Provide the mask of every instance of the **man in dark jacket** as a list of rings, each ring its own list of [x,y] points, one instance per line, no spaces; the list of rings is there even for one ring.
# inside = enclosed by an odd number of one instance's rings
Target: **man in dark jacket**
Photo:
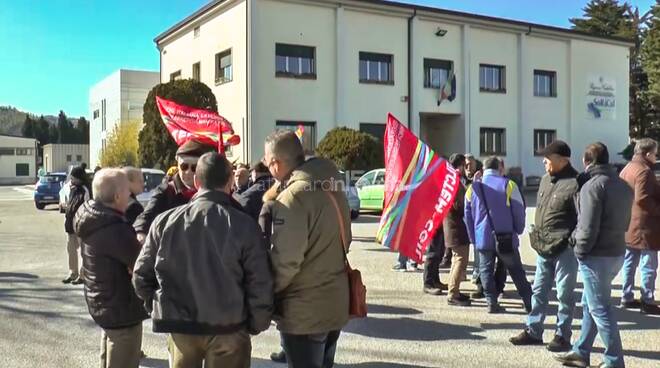
[[[630,225],[626,235],[626,242],[627,246],[622,274],[623,280],[621,305],[625,308],[639,308],[643,314],[660,315],[660,309],[654,302],[654,294],[658,264],[658,252],[660,248],[660,186],[655,177],[652,168],[657,159],[658,146],[656,141],[648,138],[637,140],[635,147],[635,154],[632,160],[621,172],[620,177],[627,182],[634,192],[635,201],[632,208]],[[641,302],[634,299],[634,287],[635,275],[638,265],[640,266],[641,278]]]
[[[576,203],[579,192],[577,177],[578,173],[570,164],[571,149],[565,142],[558,140],[548,145],[541,153],[547,174],[542,178],[537,197],[537,206],[535,214],[535,223],[530,235],[531,246],[538,253],[536,273],[534,279],[532,302],[532,309],[527,319],[527,328],[518,335],[508,340],[515,345],[543,345],[543,322],[545,318],[549,295],[555,280],[559,304],[557,318],[557,327],[554,338],[546,347],[550,352],[570,351],[571,328],[575,304],[574,293],[577,275],[577,261],[570,245],[569,240],[577,224],[577,208]]]
[[[578,221],[574,236],[574,251],[579,263],[579,271],[584,283],[584,288],[582,297],[583,313],[580,337],[575,343],[571,352],[555,355],[556,359],[566,365],[576,367],[588,367],[590,362],[590,355],[596,335],[599,334],[605,346],[605,353],[602,367],[625,367],[621,340],[616,318],[612,310],[611,301],[612,281],[620,270],[624,260],[625,246],[625,233],[628,228],[633,198],[633,192],[624,181],[618,177],[614,168],[610,165],[607,147],[601,143],[595,143],[588,146],[586,152],[593,163],[589,170],[591,178],[583,187],[580,192]]]
[[[195,175],[195,184],[199,191],[188,204],[165,212],[155,220],[135,267],[133,281],[138,294],[149,308],[153,307],[152,314],[154,332],[170,333],[168,340],[171,366],[175,368],[200,367],[205,360],[204,367],[249,367],[251,351],[250,334],[257,334],[269,328],[273,307],[273,281],[266,247],[259,227],[231,197],[232,175],[231,164],[221,154],[210,152],[199,158]]]
[[[142,204],[138,200],[136,196],[144,192],[144,176],[141,170],[133,167],[126,167],[121,170],[126,174],[129,182],[130,198],[128,207],[125,213],[125,217],[130,224],[134,224],[137,218],[144,210]]]
[[[463,154],[453,154],[449,160],[451,164],[461,174],[461,184],[459,188],[453,204],[443,222],[445,246],[451,250],[452,256],[448,287],[448,297],[447,301],[449,305],[464,306],[472,305],[470,299],[467,295],[460,293],[460,284],[465,276],[467,268],[469,256],[469,247],[470,241],[464,220],[464,204],[466,189],[465,184],[465,165],[466,159]]]
[[[235,195],[236,200],[242,205],[244,209],[253,219],[258,220],[263,204],[263,197],[267,190],[273,185],[274,181],[267,168],[261,161],[252,166],[252,185],[246,190],[240,194]]]
[[[85,297],[89,312],[95,322],[102,328],[101,357],[101,366],[105,368],[138,368],[141,354],[142,321],[148,317],[132,286],[130,273],[140,249],[134,230],[122,215],[128,206],[130,193],[126,176],[120,169],[106,169],[98,172],[93,181],[94,200],[84,203],[76,214],[74,228],[83,243],[83,264],[85,284]]]
[[[67,209],[65,213],[65,230],[68,236],[67,247],[69,271],[69,275],[61,281],[66,284],[70,283],[75,284],[83,284],[83,279],[79,273],[78,250],[81,246],[79,237],[74,232],[73,222],[76,212],[83,203],[90,199],[90,193],[86,186],[86,175],[85,170],[79,167],[74,167],[70,174],[70,190],[67,205]]]
[[[139,215],[134,224],[140,243],[144,243],[147,234],[154,219],[160,214],[170,209],[180,206],[189,202],[196,192],[193,180],[196,168],[197,162],[200,156],[207,152],[215,151],[216,147],[206,145],[194,140],[190,140],[179,147],[176,154],[176,158],[178,166],[177,172],[169,182],[161,184],[154,192],[143,213]]]

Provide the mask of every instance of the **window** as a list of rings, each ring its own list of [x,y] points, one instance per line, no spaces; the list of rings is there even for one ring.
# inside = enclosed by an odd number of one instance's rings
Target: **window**
[[[200,81],[201,65],[201,64],[202,63],[198,62],[192,65],[192,78],[197,81]]]
[[[216,85],[225,83],[233,81],[232,58],[232,50],[228,49],[215,55],[215,61],[216,69],[215,76],[215,81]]]
[[[93,111],[93,119],[97,119],[100,115],[99,110],[97,109]]]
[[[556,84],[556,72],[552,71],[534,70],[534,96],[543,97],[557,97]]]
[[[360,123],[359,128],[361,132],[369,134],[373,136],[378,141],[381,152],[384,148],[384,137],[386,125],[381,123]],[[384,161],[380,164],[384,165]]]
[[[480,91],[487,92],[506,92],[506,71],[505,66],[492,65],[484,64],[480,64],[480,73],[479,77],[480,83]]]
[[[200,34],[200,27],[198,26],[196,27],[195,27],[193,32],[194,36],[194,38],[198,38]]]
[[[296,132],[299,128],[301,125],[303,129],[302,144],[305,154],[313,154],[316,146],[316,139],[315,122],[289,121],[276,121],[276,128],[281,129],[286,129]]]
[[[371,83],[394,84],[393,77],[393,55],[364,52],[359,52],[359,78],[361,83]]]
[[[547,146],[551,143],[556,140],[556,130],[534,130],[534,156],[538,156],[542,155],[539,152],[543,150]]]
[[[26,148],[17,148],[16,151],[16,155],[19,156],[28,156],[32,155],[32,149]]]
[[[29,176],[29,164],[27,163],[17,163],[15,167],[16,175],[17,177],[22,176]]]
[[[505,129],[499,128],[480,128],[480,156],[497,155],[506,156],[506,144]]]
[[[277,43],[276,46],[276,76],[281,77],[307,78],[316,79],[315,54],[315,47],[284,44]]]
[[[104,99],[102,99],[101,104],[101,109],[102,127],[102,131],[106,131],[106,100]]]
[[[72,162],[72,155],[66,155],[66,161],[68,162]]]
[[[373,181],[375,177],[377,171],[373,171],[368,173],[363,176],[356,182],[355,186],[359,188],[364,186],[373,185]]]
[[[385,183],[385,172],[383,171],[379,171],[376,176],[375,180],[374,181],[374,185],[384,185]]]
[[[76,155],[76,161],[78,162],[82,162],[82,155]]]
[[[0,148],[0,156],[11,156],[15,155],[15,149],[13,148]]]
[[[179,70],[170,74],[170,82],[181,79],[181,70]]]
[[[424,59],[424,87],[438,89],[443,87],[448,79],[449,73],[453,66],[453,61],[430,59]]]

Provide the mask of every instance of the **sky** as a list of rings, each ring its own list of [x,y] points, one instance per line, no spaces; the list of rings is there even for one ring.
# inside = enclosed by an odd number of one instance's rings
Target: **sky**
[[[55,115],[62,109],[70,117],[88,116],[88,95],[90,87],[119,68],[159,71],[159,56],[153,38],[204,5],[207,0],[0,0],[0,107],[9,105],[34,114]],[[580,16],[587,0],[398,0],[404,2],[569,28],[568,18]],[[632,5],[640,7],[640,12],[647,11],[655,0],[628,0]]]

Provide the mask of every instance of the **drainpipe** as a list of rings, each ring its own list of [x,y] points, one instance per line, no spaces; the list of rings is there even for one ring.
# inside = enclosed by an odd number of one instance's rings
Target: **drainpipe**
[[[407,100],[408,114],[407,125],[409,129],[411,129],[412,119],[412,98],[411,94],[412,86],[412,51],[411,53],[412,45],[412,24],[413,20],[416,16],[416,9],[414,9],[412,16],[408,18],[407,39],[408,37],[407,43],[408,65],[407,67],[408,71],[408,96]]]

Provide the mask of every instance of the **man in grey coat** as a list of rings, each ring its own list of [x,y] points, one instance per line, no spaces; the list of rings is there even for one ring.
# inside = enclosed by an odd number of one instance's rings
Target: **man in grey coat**
[[[571,352],[555,355],[556,359],[565,365],[575,367],[588,367],[590,363],[590,355],[596,335],[599,334],[605,346],[604,362],[598,367],[617,368],[624,368],[623,350],[616,318],[612,310],[611,297],[612,281],[623,265],[625,249],[625,235],[630,221],[633,196],[632,190],[623,180],[619,178],[614,167],[609,164],[609,154],[606,146],[599,142],[590,145],[586,148],[585,157],[594,164],[587,170],[591,177],[581,189],[578,212],[578,223],[573,237],[574,251],[579,263],[579,271],[584,284],[582,299],[583,313],[581,332]]]

